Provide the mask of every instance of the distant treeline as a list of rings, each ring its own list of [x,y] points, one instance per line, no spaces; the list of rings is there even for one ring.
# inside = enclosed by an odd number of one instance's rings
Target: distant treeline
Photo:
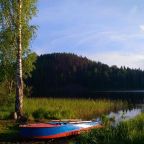
[[[32,95],[35,96],[46,96],[59,95],[80,94],[85,94],[91,91],[92,92],[104,90],[123,90],[140,89],[144,89],[144,71],[143,71],[139,69],[132,69],[124,67],[119,68],[116,66],[109,66],[100,62],[91,61],[85,57],[78,56],[74,54],[60,53],[55,53],[51,54],[47,54],[39,56],[35,64],[36,68],[32,73],[32,77],[27,80],[27,84],[32,87]]]

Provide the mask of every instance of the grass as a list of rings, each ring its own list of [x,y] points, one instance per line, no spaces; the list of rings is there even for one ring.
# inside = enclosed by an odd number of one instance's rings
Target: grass
[[[18,140],[18,136],[19,138],[18,133],[18,124],[11,120],[0,120],[0,142],[13,141]]]
[[[92,119],[107,113],[111,111],[116,111],[127,107],[127,103],[125,102],[119,101],[101,100],[83,99],[63,99],[45,98],[35,98],[29,99],[31,98],[26,98],[24,101],[24,110],[26,115],[30,118],[36,118],[43,119],[41,118],[50,119],[64,119],[68,118],[85,119]]]
[[[95,129],[88,133],[85,133],[81,135],[80,136],[77,141],[78,141],[78,144],[144,144],[144,114],[142,114],[133,119],[123,122],[120,123],[115,127],[108,126],[100,129]]]
[[[87,120],[92,119],[107,113],[111,111],[115,111],[126,108],[128,106],[127,102],[119,101],[102,100],[100,99],[96,100],[90,99],[67,99],[43,98],[25,98],[24,101],[24,112],[26,117],[31,120],[40,119],[87,119]],[[11,118],[10,116],[14,111],[14,97],[12,96],[7,96],[7,98],[1,98],[0,101],[0,119],[7,119]]]

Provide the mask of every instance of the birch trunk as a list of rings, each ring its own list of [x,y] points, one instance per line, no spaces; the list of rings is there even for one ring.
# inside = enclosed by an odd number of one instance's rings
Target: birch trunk
[[[16,97],[15,108],[15,112],[17,116],[16,117],[17,119],[21,119],[21,118],[23,115],[23,86],[22,71],[22,21],[21,17],[22,11],[22,0],[18,0],[18,26],[17,24],[18,30],[17,44],[18,48],[17,59],[17,64],[16,79]]]

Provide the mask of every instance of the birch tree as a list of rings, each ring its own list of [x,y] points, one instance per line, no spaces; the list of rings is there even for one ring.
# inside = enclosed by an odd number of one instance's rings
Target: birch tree
[[[0,52],[2,60],[0,60],[0,62],[9,63],[9,61],[14,63],[15,64],[16,84],[16,93],[15,110],[15,114],[17,119],[21,119],[23,115],[23,76],[22,61],[23,57],[26,57],[29,52],[29,46],[32,39],[33,38],[36,27],[30,24],[31,19],[36,15],[37,10],[36,6],[37,0],[0,0]]]

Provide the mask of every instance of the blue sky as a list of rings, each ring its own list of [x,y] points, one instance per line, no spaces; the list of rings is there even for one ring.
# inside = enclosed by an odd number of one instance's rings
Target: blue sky
[[[96,61],[100,61],[106,64],[111,65],[124,66],[128,66],[132,68],[139,68],[144,69],[144,0],[39,0],[38,5],[39,12],[37,16],[33,19],[32,23],[39,26],[36,39],[32,42],[32,50],[39,54],[51,53],[56,52],[67,52],[74,53],[79,55],[88,57],[88,58]]]

